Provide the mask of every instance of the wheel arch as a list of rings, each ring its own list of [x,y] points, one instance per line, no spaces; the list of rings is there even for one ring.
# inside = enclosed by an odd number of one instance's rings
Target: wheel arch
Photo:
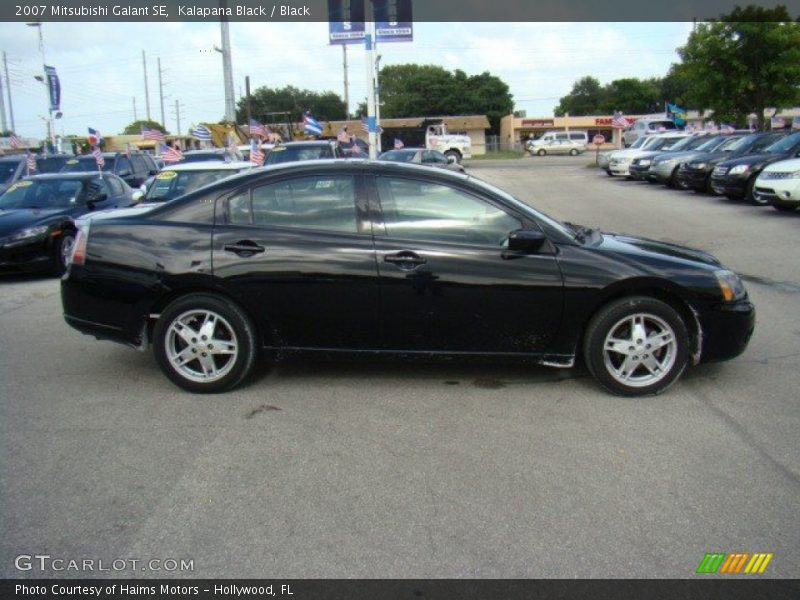
[[[629,296],[648,296],[664,302],[674,309],[681,317],[687,328],[690,340],[690,352],[693,364],[699,363],[703,337],[702,328],[696,311],[685,298],[688,294],[685,289],[670,281],[656,278],[643,277],[624,280],[613,284],[604,289],[589,311],[581,327],[579,336],[576,342],[576,350],[582,347],[587,329],[593,317],[603,308],[613,302]]]

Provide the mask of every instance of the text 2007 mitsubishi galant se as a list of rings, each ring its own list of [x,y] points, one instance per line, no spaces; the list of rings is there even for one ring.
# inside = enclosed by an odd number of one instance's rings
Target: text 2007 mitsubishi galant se
[[[581,355],[599,384],[611,392],[629,396],[660,393],[677,380],[689,363],[733,358],[743,352],[753,332],[755,312],[740,278],[707,253],[661,242],[599,232],[556,221],[494,187],[472,177],[410,165],[381,162],[336,160],[303,162],[257,169],[215,183],[149,211],[92,221],[79,233],[70,267],[61,282],[65,320],[81,332],[143,348],[152,345],[159,366],[174,383],[192,392],[220,392],[232,388],[249,376],[259,353],[276,350],[525,357],[548,366],[569,367]]]

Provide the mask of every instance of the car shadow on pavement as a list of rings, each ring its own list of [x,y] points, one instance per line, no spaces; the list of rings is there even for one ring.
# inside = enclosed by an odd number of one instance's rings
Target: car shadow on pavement
[[[59,278],[48,272],[33,272],[33,273],[14,271],[0,271],[0,284],[10,284],[31,282],[49,280],[58,280]]]

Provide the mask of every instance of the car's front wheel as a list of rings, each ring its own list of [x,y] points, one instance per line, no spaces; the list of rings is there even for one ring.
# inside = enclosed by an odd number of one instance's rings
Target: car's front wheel
[[[690,352],[689,334],[685,323],[677,311],[666,303],[651,297],[638,296],[620,299],[601,308],[589,323],[584,339],[584,356],[589,371],[604,388],[615,394],[625,396],[653,395],[663,392],[679,378],[688,363]]]
[[[154,351],[157,362],[166,376],[178,386],[195,393],[213,393],[225,391],[238,385],[253,369],[257,352],[255,329],[247,315],[234,304],[218,296],[207,294],[193,294],[178,299],[169,305],[162,313],[154,328]]]
[[[569,153],[571,156],[575,156],[578,155],[579,151],[578,150],[573,148],[573,149],[570,150]]]
[[[538,155],[540,156],[544,156],[547,154],[546,150],[542,149],[539,149],[537,152]]]
[[[52,262],[54,274],[61,275],[66,269],[67,265],[71,258],[76,238],[74,232],[66,229],[57,239],[53,247],[53,253]]]

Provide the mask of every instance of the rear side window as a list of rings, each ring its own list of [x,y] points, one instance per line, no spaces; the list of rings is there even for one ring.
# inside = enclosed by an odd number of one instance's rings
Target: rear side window
[[[228,222],[235,224],[249,224],[266,227],[280,227],[317,230],[344,233],[357,233],[355,178],[351,175],[329,175],[325,174],[283,180],[259,186],[230,198],[228,202]]]
[[[583,133],[572,132],[571,134],[570,132],[570,139],[576,141],[586,141],[587,139],[587,135]]]

